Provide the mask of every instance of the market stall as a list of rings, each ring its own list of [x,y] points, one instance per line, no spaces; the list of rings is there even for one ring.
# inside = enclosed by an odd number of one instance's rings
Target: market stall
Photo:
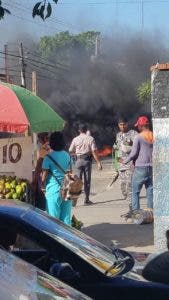
[[[7,198],[20,199],[25,201],[28,190],[29,183],[32,181],[32,175],[34,156],[35,145],[33,145],[33,133],[59,131],[64,129],[64,121],[48,104],[28,90],[18,86],[4,83],[0,83],[0,132],[11,133],[9,137],[0,139],[0,198]]]

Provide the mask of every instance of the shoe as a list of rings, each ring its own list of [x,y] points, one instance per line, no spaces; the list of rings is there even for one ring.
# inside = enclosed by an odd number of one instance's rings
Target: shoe
[[[88,200],[84,202],[84,205],[93,205],[94,203],[92,201]]]

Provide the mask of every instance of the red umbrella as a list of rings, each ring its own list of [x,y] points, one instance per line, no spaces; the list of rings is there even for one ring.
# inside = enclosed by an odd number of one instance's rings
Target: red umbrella
[[[4,83],[0,85],[0,131],[6,132],[21,133],[25,132],[29,126],[32,131],[37,133],[46,131],[50,132],[63,130],[65,121],[47,104],[47,103],[37,96],[28,90],[19,86]]]
[[[25,113],[17,97],[13,91],[9,89],[6,88],[6,86],[2,85],[0,87],[0,131],[5,132],[14,132],[18,133],[21,132],[25,132],[28,128],[29,124],[30,125]]]

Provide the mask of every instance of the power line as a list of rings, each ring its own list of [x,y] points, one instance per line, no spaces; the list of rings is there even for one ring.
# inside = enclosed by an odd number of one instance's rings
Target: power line
[[[16,59],[14,58],[9,57],[11,58],[9,59],[16,62]],[[0,55],[0,58],[3,59],[4,59],[4,56]]]
[[[47,21],[49,21],[56,24],[56,23],[60,24],[59,23],[62,25],[72,27],[73,29],[77,29],[75,25],[71,23],[67,23],[61,20],[60,21],[57,17],[56,19],[51,16]],[[24,6],[21,4],[15,1],[13,1],[12,4],[13,8],[15,4],[16,6],[15,5],[15,9],[17,5],[17,9],[23,10],[31,13],[32,11],[33,10],[29,8],[31,7]],[[11,4],[10,5],[11,7]]]
[[[48,79],[46,80],[51,80],[55,81],[60,79],[64,79],[65,82],[65,78],[63,78],[60,74],[46,68],[45,69],[45,71],[54,75],[56,76],[54,77],[50,76],[44,76],[40,74],[38,74],[38,78],[39,80],[43,80]],[[54,65],[46,64],[40,61],[35,60],[28,59],[28,64],[26,61],[27,68],[28,66],[31,70],[33,65],[34,66],[39,69],[40,72],[42,72],[44,71],[44,67],[43,69],[42,66],[38,65],[33,63],[32,60],[43,65],[45,64],[45,66],[47,65],[54,67],[56,71],[56,69]],[[20,76],[18,74],[17,76],[15,75],[19,73],[19,70],[15,69],[13,68],[15,67],[11,67],[7,69],[15,74],[10,74],[10,76],[15,76],[16,78],[20,78]],[[19,55],[12,54],[8,52],[7,54],[10,58],[12,55],[12,59],[19,58],[21,58],[21,56]],[[32,74],[32,72],[26,71],[25,75],[26,77],[27,78],[32,79],[32,78],[27,76],[27,74],[33,75]],[[4,52],[2,51],[0,51],[0,54],[4,55]],[[1,70],[5,70],[5,67],[2,67]],[[4,56],[1,57],[4,59]],[[57,76],[59,76],[60,77],[55,77]],[[29,60],[30,60],[32,61],[30,62]],[[17,66],[18,68],[18,65]]]
[[[40,24],[35,21],[28,19],[24,17],[19,16],[15,14],[11,13],[11,16],[15,17],[22,20],[27,21],[34,24],[38,26],[42,26],[46,28],[52,29],[53,31],[54,28],[48,25],[41,23],[43,24]],[[57,29],[57,28],[55,29],[59,32],[63,32],[62,31]]]
[[[44,79],[53,80],[57,80],[58,78],[47,76],[45,76],[37,74],[38,75],[38,79]],[[20,76],[18,73],[21,71],[15,69],[9,68],[8,69],[8,70],[14,73],[14,74],[11,74],[10,72],[10,76],[16,76],[15,73],[16,75],[17,73],[20,79]],[[28,75],[26,74],[32,75],[32,72],[26,71],[25,77],[26,76]],[[0,68],[0,70],[5,70],[5,68]],[[30,78],[31,80],[31,77]]]
[[[109,5],[116,4],[116,0],[111,0],[113,1],[109,1],[93,2],[78,2],[78,5],[106,5],[104,4]],[[169,1],[167,0],[145,0],[142,2],[147,3],[169,3]],[[126,4],[131,3],[129,4],[137,3],[141,3],[141,0],[135,0],[131,1],[127,0],[129,1],[118,1],[119,4],[128,3]],[[67,5],[71,5],[73,4],[77,6],[77,3],[75,2],[64,2],[56,4],[62,6]]]
[[[24,53],[28,54],[32,54],[30,55],[40,58],[41,60],[46,62],[45,58],[43,57],[39,54],[37,53],[39,52],[33,51],[32,51],[27,47],[24,46],[24,50],[25,48],[27,52]],[[63,66],[66,68],[69,68],[69,66],[61,63],[60,62],[56,62],[58,65]],[[50,63],[49,59],[48,62]]]
[[[60,79],[63,79],[63,77],[59,74],[53,71],[54,70],[45,69],[45,71],[54,75],[56,76],[52,77],[54,76],[45,76],[37,73],[38,77],[38,80],[43,80],[56,81]],[[52,67],[53,67],[56,69],[54,65],[47,64],[40,61],[35,60],[31,59],[28,59],[28,63],[31,64],[26,66],[28,67],[32,70],[32,65],[35,66],[42,72],[44,71],[44,67],[42,70],[42,66],[35,64],[32,61],[39,63],[42,65],[46,65]],[[8,71],[10,71],[10,76],[11,76],[15,78],[20,78],[19,72],[21,70],[14,68],[14,66],[10,67],[8,65]],[[21,55],[16,55],[11,53],[14,51],[8,51],[7,54],[10,58],[12,55],[12,59],[19,58],[21,59]],[[25,74],[25,78],[27,79],[31,79],[33,78],[28,76],[28,75],[32,75],[32,71],[28,71],[26,69]],[[0,58],[2,57],[4,60],[5,56],[5,52],[1,51],[0,50],[0,54],[1,54],[4,56],[0,56]],[[4,67],[0,67],[0,70],[4,70],[5,72],[5,65]],[[16,65],[17,68],[19,66],[17,65]],[[31,60],[31,61],[30,63],[29,60]],[[64,80],[65,82],[65,77]],[[60,77],[57,77],[58,76]]]
[[[35,66],[36,67],[38,71],[43,72],[43,69],[41,67],[34,64],[30,63],[30,65],[27,64],[27,67],[31,69],[32,69],[32,66]],[[44,70],[54,75],[59,76],[57,75],[61,76],[60,75],[59,73],[51,72],[50,70],[46,69]],[[48,78],[46,76],[44,77],[43,75],[39,75],[42,76],[45,78]]]
[[[27,58],[28,61],[36,62],[37,63],[47,66],[54,68],[54,69],[59,68],[63,70],[67,70],[69,69],[63,68],[59,67],[61,66],[55,65],[57,66],[53,65],[39,61],[38,61],[34,59],[28,58],[30,59]],[[21,59],[21,56],[20,55],[16,55],[7,53],[8,56],[19,58]],[[0,54],[6,54],[2,51],[0,51]],[[62,66],[64,67],[64,65]]]
[[[11,68],[8,68],[9,71],[19,72],[19,70]],[[5,67],[0,67],[0,70],[5,70]]]
[[[52,64],[46,63],[45,62],[38,60],[40,61],[30,58],[25,58],[25,60],[30,61],[44,65],[52,68],[56,69],[56,67],[62,70],[67,71],[69,70],[63,65],[59,63],[58,65],[58,62],[56,66],[54,65],[50,65]]]
[[[23,45],[23,50],[24,48],[27,52],[24,53],[27,54],[32,54],[30,55],[38,57],[41,61],[38,61],[40,64],[42,60],[42,62],[48,63],[48,62],[50,63],[49,59],[47,62],[44,57],[41,56],[38,52],[34,50],[35,51],[30,50],[28,47],[24,46]],[[56,64],[62,66],[60,67],[69,68],[69,65],[64,64],[56,61]],[[9,53],[7,54],[11,54],[11,56],[15,56],[12,54],[16,54],[15,58],[16,57],[18,57],[16,50],[12,51],[11,50],[7,52]],[[17,44],[13,44],[13,45],[18,46]],[[24,57],[26,58],[24,59],[30,59],[28,58]],[[55,67],[55,65],[52,66]],[[13,60],[15,60],[14,58]]]
[[[38,70],[43,72],[44,70],[44,69],[41,69],[43,68],[33,63],[30,63],[26,65],[30,68],[32,68],[32,66],[37,68]],[[60,77],[60,74],[46,68],[45,68],[45,72],[46,71],[50,73],[55,75],[59,75]]]
[[[116,9],[116,13],[118,10],[118,5],[124,4],[139,4],[141,8],[140,12],[141,22],[141,31],[143,34],[144,24],[144,5],[147,4],[160,4],[165,3],[169,4],[169,1],[167,0],[130,0],[124,1],[126,0],[121,1],[115,0],[110,0],[112,1],[107,1],[83,2],[78,2],[78,5],[115,5]],[[25,20],[34,24],[38,26],[45,26],[45,28],[49,28],[53,30],[54,28],[46,24],[40,24],[34,21],[21,16],[15,15],[17,14],[12,14],[12,16],[25,21]],[[17,2],[13,2],[12,4],[15,9],[18,9],[22,11],[31,12],[30,8],[23,6],[19,3]],[[50,17],[50,18],[48,21],[54,24],[59,23],[64,26],[66,25],[67,26],[72,27],[72,24],[67,24],[57,19],[55,20],[54,18]],[[60,3],[57,3],[57,5],[69,5],[76,4],[77,6],[77,3],[73,2],[64,2]],[[117,27],[118,25],[118,15],[115,16],[117,16],[116,19]],[[58,30],[58,28],[55,29],[59,32],[61,32],[61,30]],[[8,3],[5,4],[8,5]],[[10,6],[11,8],[11,3]],[[74,25],[73,26],[75,29]]]
[[[70,26],[68,27],[73,27],[73,25],[67,25],[63,23],[65,22],[59,21],[57,19],[57,21],[53,18],[51,16],[50,20],[47,21],[51,23],[52,26],[51,26],[45,23],[44,25],[44,22],[40,24],[41,23],[37,23],[35,20],[31,19],[33,20],[20,16],[16,15],[15,13],[11,13],[11,15],[19,19],[25,20],[29,22],[36,24],[34,25],[42,26],[52,29],[52,30],[55,29],[59,32],[63,31],[63,24],[65,28],[66,25],[66,27]],[[31,10],[28,9],[23,7],[24,6],[20,7],[22,5],[17,4],[15,4],[19,6],[17,6],[13,5],[13,4],[14,3],[10,4],[10,8],[12,7],[18,10],[20,10],[24,12],[25,10],[25,12],[29,12],[31,15]],[[54,24],[58,26],[60,27],[58,28],[54,28],[52,24]],[[61,26],[62,24],[62,27],[59,26]],[[7,3],[6,4],[7,6]]]
[[[83,4],[81,5],[96,4],[111,4],[116,2],[116,0],[110,0],[94,1],[87,1],[83,0],[85,1],[78,1],[78,5]],[[68,5],[75,4],[77,7],[77,0],[73,1],[62,2],[64,1],[62,0],[57,3],[57,5],[61,6],[64,5]],[[144,2],[168,2],[169,4],[169,0],[144,0]],[[125,0],[123,1],[117,1],[120,2],[128,2],[132,3],[138,1],[136,2],[141,2],[141,0],[131,0],[125,1]],[[27,0],[28,3],[29,0]]]

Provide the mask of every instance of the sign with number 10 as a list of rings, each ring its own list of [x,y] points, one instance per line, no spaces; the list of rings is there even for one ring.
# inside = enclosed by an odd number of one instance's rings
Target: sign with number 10
[[[4,164],[7,163],[8,159],[11,163],[16,163],[21,159],[22,155],[22,148],[20,144],[18,143],[13,143],[8,146],[7,144],[2,147],[3,151],[3,162]]]
[[[16,138],[10,138],[0,139],[0,175],[4,174],[13,173],[17,176],[22,178],[26,178],[30,180],[31,180],[32,174],[32,142],[30,137],[20,137]]]

